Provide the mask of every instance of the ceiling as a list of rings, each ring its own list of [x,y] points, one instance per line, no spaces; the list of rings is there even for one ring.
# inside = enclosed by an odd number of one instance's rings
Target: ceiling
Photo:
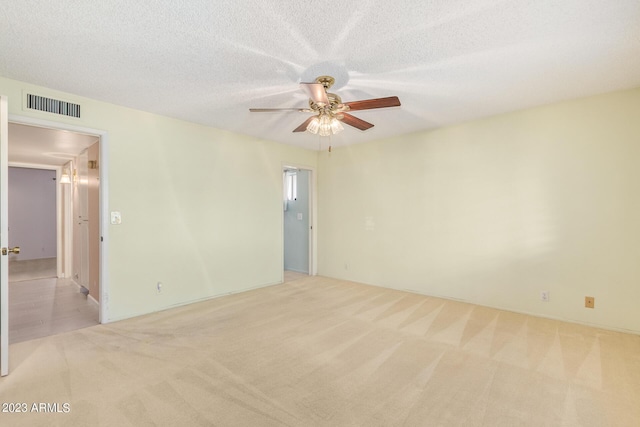
[[[397,95],[403,106],[386,109],[354,112],[353,115],[376,125],[365,132],[350,127],[330,138],[333,147],[406,134],[553,102],[640,86],[640,0],[432,0],[329,2],[294,0],[171,0],[141,1],[109,0],[93,1],[5,0],[0,15],[0,75],[99,100],[307,148],[318,149],[320,136],[291,131],[309,116],[305,113],[249,113],[249,107],[306,107],[309,102],[297,85],[327,74],[337,79],[332,89],[344,102]]]
[[[84,150],[98,141],[100,137],[61,130],[50,129],[13,123],[9,123],[8,132],[8,160],[10,164],[23,164],[57,166],[62,166],[72,159]]]

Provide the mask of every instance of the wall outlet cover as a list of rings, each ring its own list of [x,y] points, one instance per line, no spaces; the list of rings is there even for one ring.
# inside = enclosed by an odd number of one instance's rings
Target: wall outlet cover
[[[594,308],[595,306],[595,299],[594,297],[586,296],[585,299],[585,307],[588,308]]]

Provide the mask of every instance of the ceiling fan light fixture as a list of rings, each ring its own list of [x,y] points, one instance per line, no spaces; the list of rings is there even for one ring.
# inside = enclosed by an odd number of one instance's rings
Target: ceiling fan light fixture
[[[321,136],[328,136],[339,133],[344,129],[340,121],[328,114],[322,114],[318,117],[314,117],[307,126],[306,130],[313,134],[318,134]]]

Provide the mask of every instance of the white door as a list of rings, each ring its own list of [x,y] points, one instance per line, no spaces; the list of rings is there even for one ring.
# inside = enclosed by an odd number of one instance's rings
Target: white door
[[[7,253],[8,239],[8,209],[7,205],[8,201],[8,118],[8,106],[7,97],[0,95],[0,246],[2,254],[0,256],[0,375],[4,376],[8,374],[8,366],[9,360],[8,353],[9,349],[8,302],[8,257]]]
[[[285,172],[286,207],[284,214],[284,269],[301,273],[311,274],[310,263],[311,224],[310,219],[311,207],[310,200],[310,170],[298,169],[296,170],[289,170]]]
[[[78,199],[77,226],[74,231],[78,238],[75,243],[76,252],[78,256],[76,267],[78,276],[77,283],[87,289],[90,289],[89,278],[89,226],[88,165],[88,150],[84,150],[78,157],[77,168],[77,175],[76,192]]]

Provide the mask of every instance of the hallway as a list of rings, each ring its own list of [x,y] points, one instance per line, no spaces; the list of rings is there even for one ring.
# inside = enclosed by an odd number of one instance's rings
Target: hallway
[[[55,258],[53,258],[53,271],[50,260],[19,261],[10,263],[9,302],[9,336],[10,344],[34,339],[92,326],[98,324],[99,314],[98,305],[81,292],[79,287],[70,279],[59,279],[50,275],[52,270],[55,277]]]

